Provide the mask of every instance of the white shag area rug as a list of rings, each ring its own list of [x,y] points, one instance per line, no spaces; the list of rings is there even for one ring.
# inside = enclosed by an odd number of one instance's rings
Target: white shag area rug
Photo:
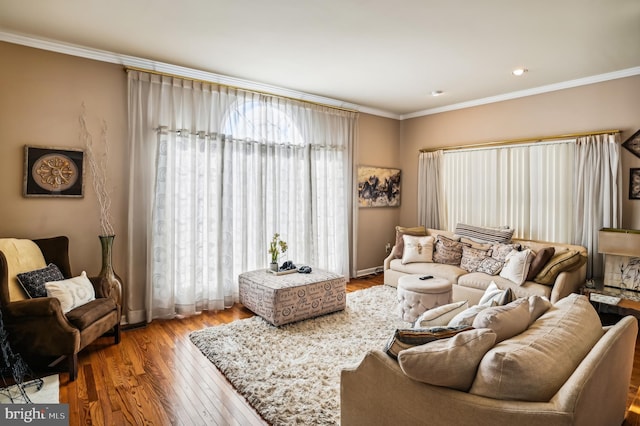
[[[346,310],[278,327],[274,327],[258,316],[190,333],[191,340],[261,415],[265,420],[274,425],[338,425],[340,421],[340,372],[344,367],[357,365],[369,349],[382,349],[396,328],[406,328],[411,326],[395,315],[396,289],[389,286],[381,285],[347,294]]]
[[[37,404],[59,403],[59,375],[50,375],[52,376],[43,377],[43,384],[42,388],[38,390],[36,385],[28,385],[29,381],[25,383],[24,389],[32,403]],[[8,388],[2,389],[0,392],[0,404],[25,403],[18,388],[15,385]]]

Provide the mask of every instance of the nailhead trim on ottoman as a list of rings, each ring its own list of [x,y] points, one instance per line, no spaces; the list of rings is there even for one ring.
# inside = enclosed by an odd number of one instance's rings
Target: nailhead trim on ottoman
[[[414,322],[424,311],[452,302],[452,285],[447,279],[434,277],[434,278],[423,280],[418,279],[424,275],[406,275],[398,279],[397,294],[398,303],[397,306],[397,312],[401,319],[407,322]]]

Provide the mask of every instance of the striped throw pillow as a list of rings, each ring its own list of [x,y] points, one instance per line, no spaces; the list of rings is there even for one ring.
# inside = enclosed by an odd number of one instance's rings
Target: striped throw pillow
[[[507,243],[511,242],[514,231],[514,229],[504,228],[496,228],[482,227],[464,224],[456,224],[455,234],[461,237],[465,237],[477,242]]]

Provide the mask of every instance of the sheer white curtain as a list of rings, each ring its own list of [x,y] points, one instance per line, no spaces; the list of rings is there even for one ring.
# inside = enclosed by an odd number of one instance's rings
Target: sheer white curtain
[[[574,202],[576,210],[576,219],[574,223],[575,243],[586,247],[588,252],[587,278],[596,277],[602,277],[604,272],[602,256],[598,254],[598,231],[604,227],[619,228],[621,221],[621,187],[620,183],[621,173],[618,134],[604,134],[577,138],[575,157],[576,171],[574,183]]]
[[[572,241],[572,225],[574,218],[571,191],[573,183],[573,141],[559,142],[453,151],[445,152],[443,162],[443,180],[448,228],[453,229],[457,223],[466,223],[481,226],[508,226],[515,229],[514,235],[520,238],[551,241]]]
[[[432,229],[447,229],[446,216],[446,206],[444,202],[443,186],[442,182],[443,152],[440,150],[432,152],[421,152],[419,157],[418,178],[418,219],[420,224]]]
[[[353,171],[357,114],[213,85],[129,71],[130,110],[131,184],[129,215],[129,276],[139,280],[145,291],[130,295],[139,302],[130,306],[132,316],[144,313],[146,319],[192,314],[204,309],[221,309],[238,300],[237,275],[244,271],[266,267],[268,242],[277,231],[290,246],[285,259],[349,275],[353,220]]]

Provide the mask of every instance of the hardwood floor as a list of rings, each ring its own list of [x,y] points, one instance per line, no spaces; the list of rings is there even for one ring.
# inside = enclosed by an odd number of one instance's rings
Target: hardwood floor
[[[113,338],[103,337],[79,354],[79,373],[76,381],[69,383],[67,374],[60,374],[60,402],[69,404],[70,424],[117,425],[264,425],[264,421],[234,390],[224,377],[201,353],[190,341],[188,335],[192,331],[252,316],[253,314],[241,305],[237,304],[231,309],[220,312],[211,312],[187,318],[153,322],[145,327],[123,331],[121,344],[113,345]],[[628,411],[624,425],[640,425],[640,398],[637,393],[640,382],[640,346],[637,342],[633,373],[627,401]],[[353,291],[382,284],[382,275],[352,280],[346,290]]]

